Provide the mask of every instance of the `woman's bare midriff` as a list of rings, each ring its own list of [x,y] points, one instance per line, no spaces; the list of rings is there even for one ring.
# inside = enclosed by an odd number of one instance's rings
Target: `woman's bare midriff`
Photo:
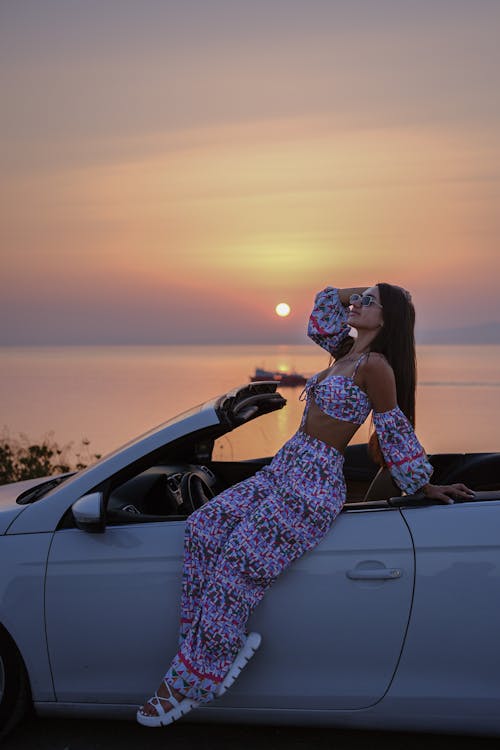
[[[343,453],[345,449],[361,425],[358,425],[331,417],[321,411],[311,396],[306,422],[302,428],[303,432],[328,444]]]

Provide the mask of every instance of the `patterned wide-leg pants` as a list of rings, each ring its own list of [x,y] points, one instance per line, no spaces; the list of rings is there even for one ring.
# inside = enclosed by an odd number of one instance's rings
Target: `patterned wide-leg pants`
[[[211,702],[244,641],[247,621],[265,592],[290,563],[318,544],[327,532],[345,502],[344,457],[337,449],[299,430],[278,452],[269,464],[250,478],[241,482],[218,495],[189,517],[186,524],[179,649],[166,675],[167,683],[184,695],[200,703]]]

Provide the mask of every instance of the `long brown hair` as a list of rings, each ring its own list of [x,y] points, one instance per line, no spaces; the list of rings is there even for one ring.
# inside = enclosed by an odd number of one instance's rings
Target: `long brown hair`
[[[415,321],[415,310],[409,294],[399,287],[386,283],[377,283],[383,310],[383,325],[370,344],[369,350],[383,354],[391,365],[395,376],[398,405],[415,429],[415,398],[417,371],[414,331]],[[368,454],[379,466],[386,466],[374,427],[373,414],[370,425],[370,437],[368,441]],[[347,337],[333,355],[336,360],[346,355],[355,343],[351,337]]]

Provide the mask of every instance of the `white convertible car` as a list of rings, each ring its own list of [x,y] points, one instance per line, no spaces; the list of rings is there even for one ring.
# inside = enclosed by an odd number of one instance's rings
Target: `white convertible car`
[[[462,482],[477,492],[473,499],[449,505],[436,503],[419,496],[403,496],[369,459],[365,445],[352,445],[344,452],[348,501],[326,538],[312,551],[300,558],[278,579],[252,616],[251,629],[262,633],[262,647],[230,691],[216,701],[188,715],[186,721],[232,721],[500,735],[500,453],[431,455],[435,484]],[[264,456],[243,461],[213,460],[214,444],[221,436],[286,405],[273,382],[244,385],[176,417],[79,473],[3,486],[0,491],[0,725],[5,733],[31,702],[39,716],[86,716],[134,719],[137,706],[153,691],[177,646],[184,526],[186,516],[211,496],[249,476],[272,459]]]

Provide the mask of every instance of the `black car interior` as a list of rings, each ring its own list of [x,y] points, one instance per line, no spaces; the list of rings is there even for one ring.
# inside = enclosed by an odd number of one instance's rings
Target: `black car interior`
[[[214,440],[218,435],[209,435],[201,433],[168,446],[168,455],[157,454],[145,459],[118,475],[105,488],[108,524],[140,523],[170,520],[182,520],[217,494],[251,476],[271,461],[271,457],[240,461],[211,461]],[[347,500],[344,509],[367,509],[373,507],[396,507],[422,503],[423,496],[403,496],[387,468],[379,468],[369,457],[366,444],[354,444],[345,449],[344,473],[347,490]],[[429,459],[434,468],[432,484],[464,483],[477,493],[475,500],[500,499],[500,453],[430,454]]]

